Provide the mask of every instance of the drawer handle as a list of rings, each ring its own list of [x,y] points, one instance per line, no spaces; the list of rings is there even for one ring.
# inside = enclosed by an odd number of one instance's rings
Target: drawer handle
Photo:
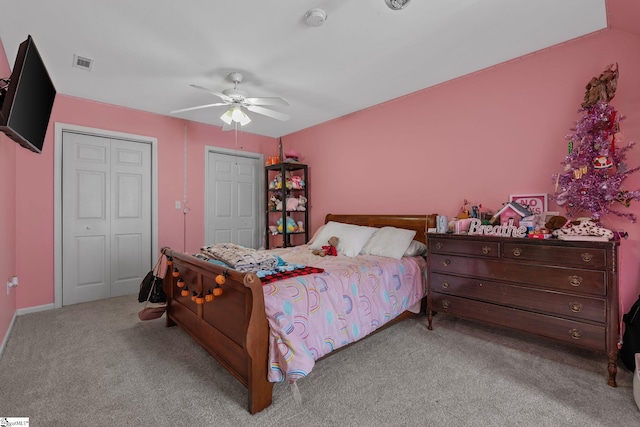
[[[445,281],[442,283],[442,287],[446,289],[449,287],[449,283],[446,281]]]
[[[438,250],[443,248],[443,244],[441,242],[437,242],[435,245],[436,249],[438,249]]]
[[[445,299],[445,300],[442,301],[442,305],[443,309],[447,309],[451,306],[451,302],[450,301]]]
[[[574,328],[568,331],[572,339],[578,340],[581,339],[582,335],[582,333],[578,330]]]
[[[514,256],[519,257],[522,253],[522,252],[520,248],[515,248],[514,250],[513,248],[513,252],[512,250]]]
[[[485,246],[485,247],[482,248],[482,253],[485,255],[489,254],[491,250],[490,247]]]
[[[444,259],[442,263],[445,267],[451,264],[451,260],[449,259]]]
[[[569,307],[572,312],[577,313],[581,311],[583,307],[583,306],[581,303],[573,302],[568,303]]]
[[[593,260],[593,255],[589,253],[582,253],[581,256],[583,261],[588,263],[589,262]]]
[[[577,276],[573,275],[575,276],[570,276],[568,277],[569,283],[572,286],[576,287],[580,286],[583,280],[583,278],[579,276]]]

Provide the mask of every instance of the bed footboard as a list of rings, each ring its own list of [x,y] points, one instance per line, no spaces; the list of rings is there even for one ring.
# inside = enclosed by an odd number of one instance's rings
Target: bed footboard
[[[266,317],[262,285],[258,277],[251,273],[243,274],[165,247],[161,251],[173,261],[168,267],[163,285],[167,298],[166,326],[178,325],[248,389],[248,411],[253,414],[271,405],[273,384],[267,380],[268,358],[268,339],[269,329]],[[203,296],[216,287],[216,276],[226,273],[225,283],[221,285],[223,291],[222,295],[214,297],[212,301],[200,304],[192,300],[192,292]],[[179,278],[184,280],[185,287],[178,287]],[[188,287],[188,294],[184,297],[181,292]]]

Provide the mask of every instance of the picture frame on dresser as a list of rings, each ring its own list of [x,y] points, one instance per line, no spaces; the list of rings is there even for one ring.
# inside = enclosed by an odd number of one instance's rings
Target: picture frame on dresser
[[[518,194],[513,194],[509,196],[509,202],[515,202],[520,204],[526,207],[534,214],[539,215],[543,213],[548,211],[548,194],[544,193],[534,194],[526,194],[520,193]]]

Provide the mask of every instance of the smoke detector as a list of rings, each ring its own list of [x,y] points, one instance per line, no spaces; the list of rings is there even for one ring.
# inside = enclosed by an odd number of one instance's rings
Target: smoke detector
[[[327,15],[325,11],[321,9],[317,8],[309,9],[305,14],[305,19],[306,23],[310,26],[320,26],[326,21]]]
[[[385,2],[390,9],[395,10],[400,10],[405,8],[409,2],[411,0],[385,0]]]

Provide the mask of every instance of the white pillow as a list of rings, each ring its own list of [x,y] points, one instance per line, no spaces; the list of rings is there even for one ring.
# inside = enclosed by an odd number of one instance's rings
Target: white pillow
[[[417,240],[413,240],[403,255],[404,257],[408,257],[421,256],[425,255],[427,251],[427,245]]]
[[[403,255],[411,243],[416,233],[416,230],[409,230],[392,227],[382,227],[376,231],[360,252],[364,254],[382,256],[397,259],[401,259]]]
[[[346,256],[354,257],[358,255],[371,236],[377,229],[373,227],[361,226],[330,221],[326,224],[318,231],[310,245],[310,249],[315,249],[319,250],[324,246],[328,245],[328,239],[335,235],[339,240],[337,248],[337,252]]]

